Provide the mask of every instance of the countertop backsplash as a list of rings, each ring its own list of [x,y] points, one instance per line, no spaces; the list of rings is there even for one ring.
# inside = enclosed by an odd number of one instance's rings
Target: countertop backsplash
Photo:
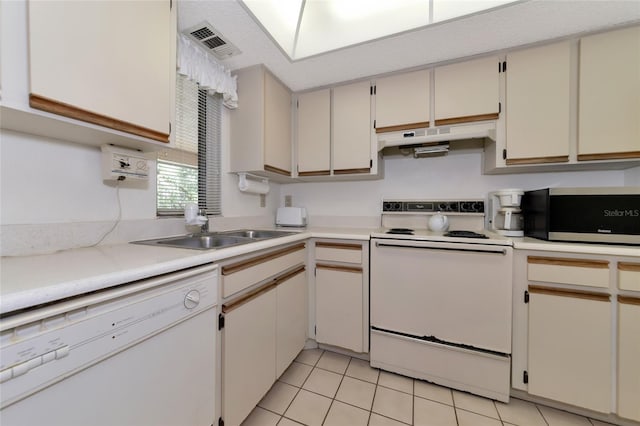
[[[52,253],[63,250],[74,249],[98,245],[109,245],[126,243],[131,241],[156,238],[167,236],[184,234],[196,231],[186,227],[183,218],[156,218],[158,219],[123,220],[101,241],[102,236],[106,235],[115,223],[111,221],[60,223],[3,225],[0,228],[0,256],[26,256]],[[232,217],[210,217],[210,231],[217,231],[253,227],[272,227],[274,223],[274,218],[271,214],[262,216]]]

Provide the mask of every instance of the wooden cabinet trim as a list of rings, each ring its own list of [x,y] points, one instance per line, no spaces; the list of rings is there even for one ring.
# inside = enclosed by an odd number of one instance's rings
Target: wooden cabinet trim
[[[301,243],[296,245],[277,250],[269,253],[232,264],[221,267],[221,275],[229,275],[246,269],[279,257],[301,250],[305,249],[305,243]]]
[[[342,272],[357,273],[362,273],[363,271],[362,267],[355,267],[343,266],[324,264],[316,264],[316,269],[322,269],[338,271]]]
[[[360,244],[335,243],[330,242],[316,242],[315,245],[317,247],[326,248],[341,249],[352,250],[356,250],[361,251],[362,249],[362,245]]]
[[[554,163],[569,162],[569,156],[552,156],[550,157],[543,157],[521,158],[506,158],[506,165],[516,165],[533,164],[550,163]]]
[[[483,114],[468,116],[455,117],[440,119],[435,120],[435,126],[447,125],[472,122],[492,120],[497,120],[499,117],[499,113],[495,113]]]
[[[336,175],[353,174],[366,174],[370,173],[371,169],[369,168],[358,168],[354,169],[344,169],[334,170],[334,174]]]
[[[120,131],[165,143],[169,143],[169,134],[160,132],[131,123],[93,112],[35,94],[31,93],[29,96],[29,103],[30,107],[52,113],[58,115],[98,125]]]
[[[578,290],[571,290],[538,286],[529,285],[528,288],[529,293],[536,294],[543,294],[555,296],[574,298],[608,302],[610,300],[610,296],[608,294],[596,293]]]
[[[289,171],[265,164],[264,166],[264,170],[267,171],[286,176],[291,176],[291,172]]]
[[[617,301],[622,304],[625,304],[636,305],[640,306],[640,297],[625,296],[619,295],[617,297]]]
[[[428,120],[423,122],[419,122],[403,124],[376,128],[376,133],[380,133],[393,132],[407,130],[429,127],[430,123]]]
[[[223,304],[222,309],[222,313],[228,313],[253,300],[257,298],[267,292],[273,289],[278,285],[275,279],[271,281],[266,283],[260,287],[248,293],[228,304]]]
[[[301,266],[276,278],[275,281],[276,285],[279,285],[299,274],[305,271],[306,267],[302,264]]]
[[[323,176],[330,175],[330,171],[328,170],[324,170],[320,171],[310,171],[298,172],[298,176],[304,177],[307,176]]]
[[[535,256],[527,256],[527,264],[542,264],[559,266],[580,267],[588,268],[607,269],[609,266],[609,261],[594,260],[586,259],[575,259],[559,258]]]
[[[620,159],[625,159],[640,158],[640,151],[627,151],[629,152],[607,153],[583,154],[578,154],[577,159],[579,161],[609,160]]]
[[[617,270],[627,271],[640,272],[640,263],[620,262],[618,262]]]

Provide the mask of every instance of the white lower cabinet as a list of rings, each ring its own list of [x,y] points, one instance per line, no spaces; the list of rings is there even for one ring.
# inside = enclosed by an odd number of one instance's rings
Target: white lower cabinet
[[[219,324],[222,346],[222,381],[221,385],[222,419],[226,425],[240,425],[255,407],[277,379],[288,367],[305,345],[307,334],[307,276],[304,262],[305,244],[302,243],[249,256],[245,256],[221,266],[223,294],[232,294],[223,304]]]
[[[617,412],[620,417],[640,421],[640,305],[640,297],[630,297],[618,296],[618,358],[617,381],[617,393],[618,397]]]
[[[318,343],[344,348],[359,353],[369,353],[369,275],[368,268],[369,258],[368,243],[354,240],[317,240],[314,245],[315,271],[315,338]]]
[[[239,425],[246,417],[270,388],[276,379],[276,289],[272,288],[266,292],[258,295],[252,299],[240,304],[230,306],[229,310],[224,313],[222,386],[223,392],[223,418],[226,425]]]
[[[343,267],[317,264],[316,269],[316,342],[342,347],[357,352],[365,352],[363,345],[363,304],[362,289],[363,281],[361,268],[355,267]]]
[[[611,307],[609,295],[535,286],[529,286],[528,378],[528,390],[530,394],[546,398],[603,413],[609,413],[611,409]]]
[[[304,346],[306,339],[307,312],[306,305],[307,294],[306,275],[303,270],[298,270],[289,278],[285,277],[276,289],[276,378],[280,376],[289,366]]]

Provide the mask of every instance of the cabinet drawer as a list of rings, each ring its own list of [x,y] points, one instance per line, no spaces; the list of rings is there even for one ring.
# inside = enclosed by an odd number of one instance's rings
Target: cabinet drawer
[[[227,265],[222,267],[221,278],[222,283],[223,299],[268,278],[297,265],[305,262],[305,243],[285,248]]]
[[[617,267],[618,271],[618,285],[619,289],[625,290],[640,291],[640,263],[619,262]]]
[[[362,264],[362,248],[361,244],[334,243],[324,242],[316,242],[315,247],[315,256],[316,260],[340,262],[358,264]]]
[[[600,260],[584,259],[557,258],[549,257],[529,256],[527,259],[528,266],[527,271],[527,277],[529,281],[533,281],[553,283],[568,284],[605,288],[609,288],[609,262]]]

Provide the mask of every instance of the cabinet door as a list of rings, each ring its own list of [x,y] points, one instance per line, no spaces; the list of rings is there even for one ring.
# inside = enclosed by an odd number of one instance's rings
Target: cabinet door
[[[371,157],[370,86],[370,82],[362,82],[349,85],[340,86],[333,89],[333,111],[332,115],[333,123],[333,168],[335,174],[362,173],[369,173],[371,165]]]
[[[297,126],[298,172],[299,176],[320,175],[329,175],[330,169],[330,88],[318,91],[305,93],[298,96],[297,111]]]
[[[324,265],[317,264],[316,269],[316,342],[324,343],[345,348],[357,352],[364,352],[363,341],[363,276],[361,268]]]
[[[264,158],[265,170],[272,171],[290,176],[291,168],[291,94],[287,88],[268,72],[266,72],[264,81],[265,87],[264,123],[265,127],[264,132]]]
[[[67,2],[57,1],[30,1],[29,9],[30,105],[35,108],[166,142],[168,138],[175,73],[175,61],[171,55],[171,43],[175,44],[171,29],[172,17],[169,1],[124,1],[120,2],[88,1]]]
[[[430,70],[421,70],[382,78],[376,80],[376,112],[375,116],[377,133],[429,126],[430,112],[429,108]]]
[[[611,409],[611,304],[607,295],[542,288],[529,286],[530,299],[529,306],[528,365],[529,380],[528,389],[529,393],[573,405],[608,414]]]
[[[498,60],[494,56],[440,67],[434,69],[435,79],[435,126],[459,123],[497,119],[499,111],[499,83]]]
[[[640,422],[640,315],[640,298],[635,298],[618,296],[619,308],[618,322],[619,327],[618,334],[618,405],[617,412],[619,416]]]
[[[272,287],[267,291],[249,299],[223,308],[225,315],[225,325],[223,331],[223,349],[222,372],[223,418],[227,424],[238,425],[245,419],[276,380],[276,289]]]
[[[281,283],[277,286],[277,318],[276,335],[277,339],[276,348],[276,377],[279,377],[288,367],[305,345],[306,339],[307,318],[306,275],[304,268],[302,268],[289,277],[285,277]]]
[[[567,162],[569,153],[570,107],[570,42],[563,42],[509,53],[507,57],[506,86],[506,130],[507,164],[547,163],[552,162]]]
[[[590,160],[640,157],[640,26],[586,37],[580,39],[579,113],[578,148],[578,160]]]

